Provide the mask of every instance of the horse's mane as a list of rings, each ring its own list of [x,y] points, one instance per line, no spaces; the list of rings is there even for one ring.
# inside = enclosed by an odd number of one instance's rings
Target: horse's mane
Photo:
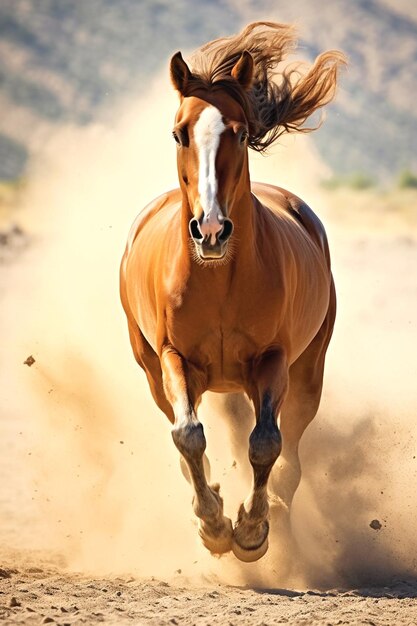
[[[191,68],[193,79],[188,83],[186,96],[203,87],[209,90],[223,89],[236,99],[243,108],[249,124],[249,146],[256,151],[264,151],[284,132],[310,132],[319,126],[306,128],[302,126],[312,113],[330,102],[335,95],[337,74],[339,66],[347,61],[341,52],[332,50],[319,55],[311,67],[307,70],[304,64],[292,64],[278,71],[277,66],[286,56],[296,48],[296,36],[293,26],[272,22],[255,22],[246,26],[240,34],[211,41],[199,48],[191,57]],[[231,75],[231,71],[245,50],[251,53],[254,63],[254,73],[252,85],[246,91]]]

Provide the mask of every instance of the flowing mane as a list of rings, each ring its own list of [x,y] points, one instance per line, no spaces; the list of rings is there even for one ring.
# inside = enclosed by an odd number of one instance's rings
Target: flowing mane
[[[185,95],[192,95],[197,90],[204,88],[210,91],[224,89],[239,102],[245,112],[249,125],[249,147],[260,152],[264,151],[284,132],[310,132],[318,127],[304,127],[303,125],[313,112],[331,102],[335,94],[338,68],[347,62],[342,52],[333,50],[320,54],[310,68],[306,68],[305,63],[294,63],[280,70],[276,68],[288,54],[296,49],[296,35],[294,26],[271,22],[254,22],[245,27],[240,34],[211,41],[195,51],[191,58],[192,79],[188,83]],[[254,76],[250,86],[246,89],[231,76],[232,69],[244,52],[249,52],[254,61]]]

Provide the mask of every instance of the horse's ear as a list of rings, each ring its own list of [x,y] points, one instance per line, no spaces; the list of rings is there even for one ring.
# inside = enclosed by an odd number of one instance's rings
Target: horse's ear
[[[232,77],[236,79],[240,83],[242,87],[246,90],[250,89],[253,79],[253,75],[254,63],[252,55],[246,49],[241,55],[239,59],[232,69],[231,73]]]
[[[171,59],[170,64],[170,74],[172,83],[175,89],[180,92],[180,94],[184,95],[185,89],[190,79],[192,79],[192,75],[187,65],[182,56],[181,52],[177,52]]]

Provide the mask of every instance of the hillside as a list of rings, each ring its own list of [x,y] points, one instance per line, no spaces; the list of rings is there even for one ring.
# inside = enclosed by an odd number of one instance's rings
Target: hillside
[[[397,11],[389,0],[337,0],[320,12],[311,0],[295,0],[290,5],[282,0],[258,0],[255,11],[252,1],[220,0],[205,1],[131,0],[91,0],[87,2],[63,0],[2,0],[0,9],[0,179],[14,179],[24,174],[30,156],[39,149],[58,125],[67,122],[82,125],[89,123],[130,92],[136,95],[146,88],[153,74],[166,66],[169,55],[178,49],[189,50],[212,38],[235,32],[248,20],[268,17],[280,21],[294,21],[300,26],[303,55],[310,58],[325,48],[341,48],[350,58],[349,71],[342,77],[342,87],[337,102],[329,108],[326,122],[314,139],[323,158],[337,173],[364,171],[382,180],[388,179],[404,168],[417,168],[417,159],[414,148],[417,143],[417,112],[414,104],[417,94],[417,23],[415,15],[407,16],[407,0],[402,0]]]

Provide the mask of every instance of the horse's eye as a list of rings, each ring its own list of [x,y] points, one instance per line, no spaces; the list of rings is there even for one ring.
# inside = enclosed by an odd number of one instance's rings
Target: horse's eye
[[[180,139],[179,138],[179,137],[175,131],[173,131],[172,134],[173,137],[176,142],[176,143],[180,145],[181,143]]]
[[[246,140],[248,137],[248,131],[244,129],[241,133],[239,139],[241,144],[243,144]]]

